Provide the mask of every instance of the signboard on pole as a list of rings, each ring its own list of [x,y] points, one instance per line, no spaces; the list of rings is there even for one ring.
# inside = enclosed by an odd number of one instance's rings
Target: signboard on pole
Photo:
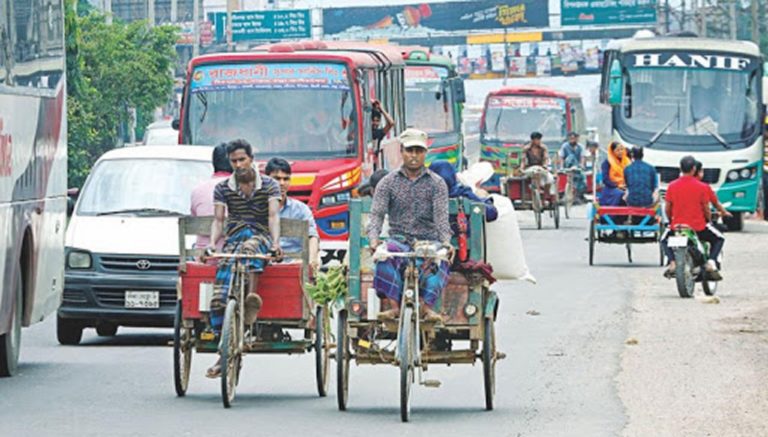
[[[547,27],[549,23],[548,2],[537,0],[478,0],[474,1],[458,1],[390,6],[335,8],[323,9],[323,30],[325,38],[341,38],[346,39],[408,37],[416,37],[427,36],[430,32],[534,27]]]
[[[286,39],[311,38],[311,19],[309,10],[274,10],[272,11],[240,11],[232,13],[231,29],[233,42],[248,41],[276,41]],[[227,13],[221,12],[214,15],[216,41],[220,43],[226,42]]]
[[[656,23],[656,14],[657,0],[561,0],[561,25],[590,25],[597,24],[602,25],[619,24]]]

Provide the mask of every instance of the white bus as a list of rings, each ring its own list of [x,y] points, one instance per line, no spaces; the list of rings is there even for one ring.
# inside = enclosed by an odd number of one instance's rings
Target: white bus
[[[64,236],[66,225],[67,144],[64,27],[64,13],[62,0],[0,0],[0,117],[0,251],[0,376],[12,376],[17,368],[22,327],[39,321],[56,310],[60,303],[64,277]]]
[[[724,221],[730,230],[740,230],[743,225],[743,213],[754,212],[757,208],[763,168],[763,125],[762,80],[763,66],[759,48],[751,42],[718,40],[685,36],[637,38],[619,41],[605,52],[601,89],[601,102],[612,104],[612,138],[630,147],[636,145],[645,147],[645,160],[656,167],[664,187],[679,176],[678,166],[682,155],[692,155],[705,165],[704,181],[713,186],[722,204],[728,203],[734,217]]]

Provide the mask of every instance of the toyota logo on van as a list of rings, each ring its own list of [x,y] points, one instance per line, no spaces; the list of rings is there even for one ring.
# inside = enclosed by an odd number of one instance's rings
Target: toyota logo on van
[[[142,259],[136,262],[136,267],[140,270],[149,270],[151,267],[151,262],[146,259]]]

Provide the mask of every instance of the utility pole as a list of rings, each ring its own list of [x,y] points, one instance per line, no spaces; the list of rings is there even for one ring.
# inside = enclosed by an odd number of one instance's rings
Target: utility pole
[[[193,57],[197,57],[199,54],[200,34],[199,19],[199,4],[201,0],[192,0],[193,4],[193,32],[192,53]]]
[[[106,24],[111,26],[112,22],[112,0],[104,0],[104,9]]]
[[[737,39],[737,21],[736,4],[734,0],[729,4],[730,20],[730,38],[733,40]]]
[[[232,16],[233,12],[238,6],[238,0],[227,0],[227,10],[226,23],[225,27],[226,31],[227,51],[230,52],[234,51],[233,49],[232,20]]]
[[[760,43],[759,26],[758,0],[751,0],[751,35],[752,41],[759,45]]]
[[[151,28],[155,26],[155,0],[147,0],[147,18],[149,27]]]
[[[171,0],[170,19],[172,24],[175,24],[178,20],[178,0]]]

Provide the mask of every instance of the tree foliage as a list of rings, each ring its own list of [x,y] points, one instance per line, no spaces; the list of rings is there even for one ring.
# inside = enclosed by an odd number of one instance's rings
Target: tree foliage
[[[151,122],[154,109],[166,103],[173,93],[173,78],[171,74],[176,55],[174,47],[177,40],[177,28],[170,26],[147,27],[146,22],[123,23],[116,20],[111,24],[107,24],[106,17],[101,13],[92,10],[85,13],[75,10],[76,0],[66,0],[66,37],[68,90],[69,186],[81,186],[88,174],[92,165],[100,155],[121,143],[121,128],[129,124],[129,107],[135,107],[139,116],[137,126],[145,126]]]

